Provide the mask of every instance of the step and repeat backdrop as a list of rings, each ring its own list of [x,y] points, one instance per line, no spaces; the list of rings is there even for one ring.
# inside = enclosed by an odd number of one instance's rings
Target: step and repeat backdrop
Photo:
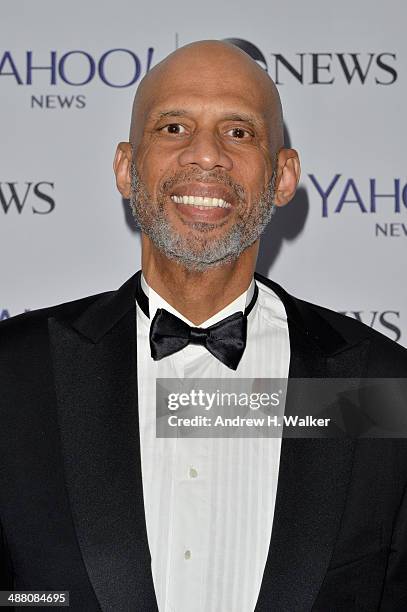
[[[402,0],[380,3],[363,0],[328,3],[324,0],[280,2],[273,0],[251,2],[236,0],[230,6],[211,0],[200,6],[183,0],[153,3],[144,0],[98,1],[61,3],[50,0],[3,0],[0,21],[0,258],[0,320],[30,310],[117,288],[140,267],[140,236],[127,206],[116,190],[111,166],[117,142],[128,139],[131,105],[138,83],[150,68],[178,47],[199,39],[228,39],[249,53],[274,79],[280,91],[285,114],[286,143],[299,151],[302,162],[302,178],[296,199],[276,214],[262,239],[258,270],[283,285],[290,293],[355,317],[407,347],[407,298],[405,266],[407,238],[406,106],[407,88],[405,27],[407,8]]]

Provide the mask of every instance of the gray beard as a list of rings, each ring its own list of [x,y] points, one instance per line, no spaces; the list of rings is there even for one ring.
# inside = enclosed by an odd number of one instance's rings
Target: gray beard
[[[183,236],[175,232],[164,212],[165,186],[168,190],[171,184],[179,182],[179,175],[165,182],[157,202],[152,201],[145,186],[137,172],[134,162],[131,163],[131,192],[130,205],[135,219],[143,232],[148,236],[159,251],[168,258],[177,262],[191,272],[203,272],[211,268],[229,263],[238,259],[242,252],[254,243],[265,229],[275,211],[274,197],[276,174],[275,170],[266,188],[260,195],[248,215],[244,216],[245,210],[243,188],[224,176],[214,171],[205,174],[205,179],[226,184],[233,189],[237,198],[238,214],[237,222],[223,236],[216,238],[210,236],[211,230],[220,225],[201,222],[185,224],[190,229]],[[189,170],[184,182],[199,180],[203,173]]]

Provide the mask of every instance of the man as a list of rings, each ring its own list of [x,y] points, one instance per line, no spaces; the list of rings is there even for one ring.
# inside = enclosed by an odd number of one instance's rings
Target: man
[[[155,382],[157,378],[403,377],[407,366],[406,350],[358,322],[294,298],[268,279],[254,274],[260,235],[275,208],[289,203],[295,192],[301,169],[296,151],[284,148],[281,107],[277,91],[268,75],[240,49],[219,41],[202,41],[179,49],[154,68],[141,82],[134,102],[129,143],[119,143],[114,164],[118,188],[131,205],[142,231],[142,270],[117,290],[15,317],[0,326],[1,382],[1,463],[0,514],[2,534],[2,589],[69,591],[71,610],[196,612],[407,610],[407,447],[403,440],[301,439],[168,439],[155,437]]]

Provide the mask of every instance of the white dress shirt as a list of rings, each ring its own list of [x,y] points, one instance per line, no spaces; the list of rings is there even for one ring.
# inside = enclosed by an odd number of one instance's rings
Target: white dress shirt
[[[236,371],[230,369],[209,353],[205,347],[191,344],[174,354],[157,361],[152,360],[149,343],[150,322],[158,308],[165,308],[192,326],[190,322],[147,285],[142,275],[142,287],[149,299],[150,320],[137,304],[137,356],[139,412],[142,477],[148,541],[152,560],[152,573],[159,612],[253,612],[257,601],[269,548],[273,519],[280,458],[281,438],[155,438],[155,378],[288,378],[290,350],[287,320],[283,303],[273,291],[258,281],[259,296],[248,318],[246,349]],[[254,293],[254,279],[248,290],[199,327],[207,327],[236,312],[244,310]]]

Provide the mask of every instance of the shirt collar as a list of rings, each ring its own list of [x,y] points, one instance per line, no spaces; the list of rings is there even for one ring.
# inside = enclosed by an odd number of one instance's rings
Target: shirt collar
[[[214,324],[230,315],[240,311],[243,312],[250,302],[253,296],[255,288],[255,282],[253,277],[251,282],[247,290],[246,290],[234,300],[207,320],[201,323],[199,327],[207,327]],[[173,307],[165,300],[158,293],[148,286],[147,282],[142,272],[141,277],[141,286],[144,292],[149,299],[149,304],[150,320],[152,320],[158,308],[163,308],[175,315],[192,327],[196,327],[194,323],[190,321]]]

